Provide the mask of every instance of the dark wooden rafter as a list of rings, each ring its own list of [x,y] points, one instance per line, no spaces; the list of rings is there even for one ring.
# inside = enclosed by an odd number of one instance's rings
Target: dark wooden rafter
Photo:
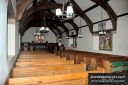
[[[69,31],[66,26],[62,23],[58,17],[55,17],[56,22],[52,22],[55,23],[59,26],[63,28],[65,31],[67,36],[69,36]],[[53,13],[49,10],[48,11],[49,13]],[[57,22],[59,23],[56,23]]]
[[[60,38],[62,38],[62,34],[60,30],[53,24],[49,23],[51,24],[48,24],[46,25],[57,30],[60,36]]]
[[[55,18],[58,23],[57,25],[62,27],[65,31],[68,37],[69,37],[69,31],[66,26],[62,23],[58,17]]]
[[[38,24],[38,27],[42,27],[42,23],[41,22],[37,24],[38,23],[34,20],[32,21],[25,26],[24,29],[20,29],[21,34],[23,35],[25,32],[27,30],[31,27],[37,27]],[[47,26],[53,31],[52,29],[55,29],[60,35],[62,38],[62,34],[58,28],[53,28],[52,26],[48,25]],[[58,33],[53,32],[56,34]]]
[[[116,14],[108,3],[109,2],[106,2],[110,0],[90,0],[98,4],[106,11],[110,18],[113,26],[113,29],[114,31],[117,30],[117,15]]]
[[[45,9],[49,9],[50,6],[50,9],[54,9],[58,7],[61,7],[62,5],[58,4],[55,6],[55,3],[52,4],[52,5],[51,4],[48,4],[48,2],[44,2],[44,0],[38,3],[35,7],[32,7],[31,9],[29,9],[23,14],[24,17],[21,19],[21,21],[20,21],[20,27],[22,27],[24,22],[24,23],[27,18],[28,17],[34,13],[39,11],[41,11]],[[44,3],[46,4],[47,3],[47,6],[43,6]],[[50,1],[49,3],[51,3]],[[53,4],[54,4],[54,5]],[[53,6],[52,6],[53,5]]]
[[[23,4],[26,0],[16,0],[16,6]]]
[[[33,2],[33,6],[36,6],[37,0],[34,0]]]
[[[41,6],[45,1],[46,3],[46,0],[42,0],[40,1],[35,5],[37,6],[34,6],[28,9],[24,12],[23,17],[27,16],[28,15],[30,11],[32,11],[37,7]]]
[[[89,12],[91,10],[99,6],[100,5],[96,4],[84,10],[83,13]],[[79,16],[80,15],[76,15],[75,18]]]
[[[30,24],[26,26],[26,28],[25,26],[26,30],[31,27],[34,27],[38,26],[36,24],[30,25]],[[24,32],[20,31],[20,34],[23,36],[25,32],[24,30]],[[54,32],[52,28],[50,28],[51,31],[56,35],[58,34]],[[38,28],[34,28],[36,29]],[[41,25],[40,26],[41,28]]]
[[[34,12],[40,11],[46,9],[52,9],[61,8],[62,6],[62,4],[58,4],[53,2],[42,2],[42,4],[38,5],[34,7],[33,7],[25,12],[23,16],[29,15],[27,16],[29,16]],[[45,7],[44,5],[45,3]]]
[[[72,21],[68,21],[68,23],[70,23],[73,27],[76,33],[76,35],[78,35],[79,27]]]
[[[25,1],[21,4],[16,6],[17,13],[16,11],[17,15],[16,13],[17,17],[16,15],[16,21],[21,20],[23,14],[25,10],[28,6],[28,5],[32,3],[33,0],[27,0]]]
[[[32,15],[28,17],[27,18],[25,22],[21,22],[20,20],[20,26],[19,27],[21,28],[32,20],[39,18],[43,18],[44,14],[44,12],[39,12],[41,11],[37,12]],[[56,17],[55,14],[49,13],[45,13],[45,17]]]
[[[49,27],[52,32],[57,36],[57,32],[56,34],[53,29]]]
[[[73,5],[73,10],[74,8],[75,13],[85,20],[85,21],[89,27],[90,32],[93,33],[93,23],[92,22],[85,13],[84,14],[81,8],[80,8],[74,0],[70,0],[70,1]]]

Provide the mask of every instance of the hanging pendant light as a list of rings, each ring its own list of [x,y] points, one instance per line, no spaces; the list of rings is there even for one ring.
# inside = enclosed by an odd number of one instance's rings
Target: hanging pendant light
[[[73,8],[71,4],[70,0],[68,0],[70,4],[67,8],[67,11],[64,11],[65,5],[66,0],[63,0],[62,12],[60,8],[56,9],[56,17],[57,15],[60,19],[65,20],[73,19],[74,17],[74,13]]]
[[[39,31],[38,28],[38,18],[37,20],[37,24],[36,33],[35,31],[34,36],[39,36],[40,34],[41,33],[37,31]]]
[[[78,38],[83,38],[83,37],[82,33],[81,28],[80,28],[79,28],[78,34]],[[81,27],[81,16],[80,18],[80,26]]]
[[[98,28],[99,34],[100,35],[105,35],[106,33],[106,22],[102,22],[99,24],[99,30]],[[103,8],[101,6],[101,20],[103,21]]]
[[[40,33],[48,33],[49,32],[49,28],[47,26],[46,28],[46,23],[45,18],[46,20],[45,15],[45,10],[44,8],[44,13],[43,22],[44,26],[40,28]],[[44,4],[44,6],[45,6],[45,5]]]
[[[62,14],[61,9],[57,8],[59,9],[56,9],[56,16],[61,16]]]
[[[69,35],[68,37],[67,35],[66,39],[70,39]],[[69,22],[68,24],[68,29],[69,27]]]

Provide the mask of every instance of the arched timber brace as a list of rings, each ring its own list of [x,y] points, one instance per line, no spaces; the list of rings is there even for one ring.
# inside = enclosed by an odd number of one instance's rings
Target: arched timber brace
[[[62,33],[61,32],[54,24],[50,23],[51,24],[47,24],[47,26],[53,28],[57,30],[60,36],[61,39],[62,37]]]
[[[77,36],[78,34],[79,27],[72,21],[68,21],[68,23],[70,23],[73,27],[76,33]]]
[[[117,16],[113,10],[110,6],[107,1],[110,1],[108,0],[90,0],[100,5],[108,14],[111,20],[113,27],[114,32],[116,29],[117,31]]]
[[[21,19],[24,12],[27,6],[31,3],[32,3],[33,0],[26,0],[26,1],[22,0],[25,2],[22,2],[22,4],[19,4],[16,6],[17,10],[16,8],[17,12],[16,16],[17,14],[16,18],[16,22],[17,21]],[[21,1],[23,1],[21,0],[19,0]],[[19,10],[20,10],[20,11],[19,12]]]
[[[57,25],[62,27],[65,31],[68,37],[69,37],[69,31],[65,25],[60,21],[58,17],[55,17],[55,18],[58,23]],[[54,23],[56,23],[55,21]]]
[[[65,31],[67,36],[69,37],[69,31],[66,27],[65,25],[64,27],[64,25],[60,20],[58,17],[53,18],[57,21],[55,22],[52,22],[52,23],[56,23],[58,26],[61,26]],[[53,13],[49,10],[48,11],[49,13]],[[56,22],[58,22],[57,24]]]
[[[32,20],[27,24],[25,24],[27,25],[23,27],[23,28],[19,31],[23,33],[28,29],[33,26],[37,27],[37,23],[36,20]],[[47,24],[48,27],[52,28],[51,27],[53,28],[51,29],[53,29],[57,30],[61,37],[62,37],[62,33],[60,31],[57,27],[53,27],[52,26],[53,26],[54,25],[50,26],[48,25]],[[42,25],[41,21],[40,23],[39,21],[38,26],[41,27]],[[28,26],[29,26],[29,27],[28,28]]]
[[[30,24],[25,27],[27,29],[23,32],[20,32],[22,36],[24,35],[25,31],[29,29],[30,27],[36,27],[37,25],[36,24],[30,25]],[[52,32],[56,35],[57,35],[53,30],[49,27]],[[41,25],[40,26],[41,28]],[[37,28],[35,28],[35,29],[36,29]]]
[[[62,4],[57,4],[53,2],[42,2],[46,4],[45,5],[44,7],[43,4],[35,6],[25,12],[23,16],[24,16],[24,19],[21,20],[21,22],[24,22],[27,18],[28,17],[35,12],[41,11],[45,9],[52,9],[61,8],[62,6]]]
[[[37,12],[32,15],[28,17],[27,17],[26,21],[22,22],[20,20],[20,28],[21,28],[32,20],[35,19],[42,18],[44,15],[44,13],[42,12]],[[55,14],[49,13],[45,13],[45,18],[46,17],[56,17]]]
[[[76,13],[82,18],[83,18],[89,27],[91,33],[93,33],[93,24],[91,20],[90,20],[86,14],[84,14],[82,10],[77,4],[74,0],[70,0],[70,1],[73,5],[73,8],[75,12]]]

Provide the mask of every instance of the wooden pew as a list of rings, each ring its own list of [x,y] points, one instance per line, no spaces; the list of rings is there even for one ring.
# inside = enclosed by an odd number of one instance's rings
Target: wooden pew
[[[126,58],[122,56],[110,55],[105,55],[99,54],[101,55],[97,54],[99,55],[95,54],[97,55],[92,55],[91,58],[91,67],[90,65],[91,69],[91,70],[95,70],[97,66],[99,66],[103,67],[103,61],[105,60],[109,60],[114,59],[112,60],[116,59],[115,60],[119,59],[117,60],[121,59]]]
[[[127,57],[126,59],[117,59],[105,60],[103,63],[103,68],[104,68],[106,73],[111,73],[115,71],[117,69],[114,67],[120,67],[120,69],[124,70],[126,69],[125,66],[127,67],[127,65],[128,64],[124,63],[124,61],[128,61]],[[119,62],[120,64],[120,65],[117,63],[114,62]],[[123,65],[125,67],[122,69]],[[122,63],[123,64],[120,63],[121,61]],[[116,66],[117,65],[119,66]],[[118,68],[118,70],[119,70],[119,69]],[[121,71],[122,70],[120,70],[120,71]],[[127,63],[128,63],[128,62],[127,62]]]
[[[57,85],[55,84],[63,85],[63,83],[68,85],[72,85],[70,84],[74,85],[78,85],[78,83],[74,82],[74,81],[78,80],[79,82],[79,85],[88,85],[88,73],[104,73],[104,69],[97,69],[99,70],[91,71],[83,72],[75,73],[63,74],[57,75],[45,76],[31,77],[17,78],[10,78],[8,82],[8,85],[17,85],[17,84],[21,85],[22,83],[22,85],[29,84],[33,84],[34,82],[34,85],[40,84],[47,85]]]
[[[53,58],[61,58],[58,56],[25,56],[23,57],[17,57],[20,59],[40,59]]]
[[[59,61],[48,61],[44,62],[46,61],[42,62],[16,62],[16,67],[23,67],[34,66],[38,66],[51,65],[61,65],[74,64],[74,60],[63,60]]]
[[[62,60],[66,60],[66,58],[60,58],[56,57],[58,58],[50,58],[38,59],[30,59],[32,58],[28,59],[17,59],[17,62],[28,62],[39,61],[37,62],[41,61],[43,62],[46,61],[55,61]]]
[[[37,76],[43,76],[50,75],[63,74],[70,73],[81,72],[85,72],[86,70],[86,64],[76,64],[72,65],[54,65],[48,66],[38,67],[34,67],[20,68],[14,68],[12,74],[11,78],[12,76],[13,78],[20,77],[29,77],[32,76],[30,77],[34,76],[32,77]]]
[[[74,64],[75,62],[76,64],[82,62],[86,63],[87,65],[87,70],[95,70],[97,66],[103,67],[103,64],[102,64],[105,59],[118,59],[116,58],[121,59],[126,57],[124,56],[110,55],[106,54],[94,53],[89,52],[75,51],[65,51],[61,52],[61,57],[66,57],[66,59],[71,60],[69,59],[74,60]]]
[[[37,55],[35,56],[47,55],[51,55],[53,54],[44,53],[46,54],[42,53],[37,54],[33,53],[35,54],[22,54],[19,56],[30,56]]]

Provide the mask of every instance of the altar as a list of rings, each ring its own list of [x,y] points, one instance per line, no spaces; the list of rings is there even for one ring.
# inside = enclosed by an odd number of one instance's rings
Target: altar
[[[22,50],[30,51],[31,50],[37,51],[42,50],[47,50],[45,49],[49,46],[55,46],[59,44],[57,43],[32,43],[28,42],[24,42],[21,44]]]

